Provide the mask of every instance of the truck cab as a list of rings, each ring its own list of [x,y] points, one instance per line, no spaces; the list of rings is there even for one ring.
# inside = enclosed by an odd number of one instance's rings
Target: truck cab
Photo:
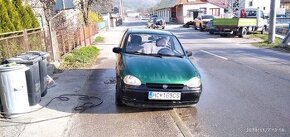
[[[260,33],[264,33],[264,32],[268,27],[268,21],[265,16],[264,12],[258,8],[247,8],[246,11],[246,18],[256,18],[257,22],[256,26],[256,30],[254,31],[264,31]]]

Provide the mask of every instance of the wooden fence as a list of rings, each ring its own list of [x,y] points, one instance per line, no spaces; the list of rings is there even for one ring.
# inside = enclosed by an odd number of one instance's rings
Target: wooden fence
[[[84,27],[80,27],[72,31],[65,28],[59,29],[57,31],[57,37],[60,54],[62,56],[70,52],[75,48],[79,46],[89,45],[93,43],[93,36],[98,33],[98,28],[95,26],[97,25],[91,25]]]
[[[46,51],[45,40],[45,36],[44,31],[39,28],[35,28],[37,29],[28,29],[26,30],[13,32],[5,33],[0,34],[0,56],[1,60],[7,58],[15,56],[26,51],[31,51],[35,50],[40,51]]]
[[[38,28],[34,29],[31,29],[20,31],[5,33],[0,34],[0,59],[3,60],[3,59],[15,56],[27,51],[45,51],[51,54],[53,53],[51,50],[49,42],[48,43],[45,36],[45,32],[42,29]],[[58,45],[60,53],[56,53],[61,55],[62,56],[66,54],[70,52],[75,48],[81,46],[89,45],[93,43],[94,41],[93,36],[98,33],[99,29],[98,28],[99,24],[92,24],[85,27],[81,27],[70,30],[68,28],[62,27],[64,28],[59,28],[56,30],[57,40]],[[102,22],[102,26],[104,26],[104,22]],[[107,27],[102,27],[102,29],[106,28]],[[49,56],[53,57],[53,55]]]

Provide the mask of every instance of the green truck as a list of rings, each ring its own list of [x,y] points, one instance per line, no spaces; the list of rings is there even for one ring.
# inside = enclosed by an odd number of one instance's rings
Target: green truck
[[[260,32],[263,34],[267,28],[268,24],[268,23],[262,11],[258,9],[246,9],[246,15],[248,15],[244,18],[217,18],[213,19],[213,24],[216,29],[222,37],[227,37],[225,36],[232,35],[242,37],[243,37],[249,33],[250,32]]]

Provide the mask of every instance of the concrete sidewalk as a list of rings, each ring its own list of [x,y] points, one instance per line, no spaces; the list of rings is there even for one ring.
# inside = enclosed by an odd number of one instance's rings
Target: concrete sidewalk
[[[44,107],[41,110],[23,115],[16,118],[10,119],[0,119],[0,128],[1,136],[6,137],[13,137],[17,136],[24,137],[40,137],[38,136],[47,137],[58,137],[67,135],[67,128],[70,121],[73,116],[79,113],[74,111],[74,107],[80,104],[79,103],[78,97],[70,97],[70,100],[66,101],[62,101],[58,99],[54,99],[49,105],[48,103],[54,98],[64,94],[82,94],[82,89],[91,73],[92,70],[103,62],[99,62],[91,68],[85,69],[71,70],[67,70],[61,73],[54,74],[52,77],[54,78],[57,85],[54,87],[49,89],[47,96],[43,97],[41,101],[38,105],[31,107],[31,110],[35,110]],[[112,45],[117,46],[119,42],[119,38],[122,34],[116,30],[120,29],[124,30],[126,29],[119,27],[106,32],[102,32],[101,35],[105,38],[105,42],[97,44],[97,46],[101,51],[98,58],[108,57],[107,56],[112,49],[104,48],[107,45]]]

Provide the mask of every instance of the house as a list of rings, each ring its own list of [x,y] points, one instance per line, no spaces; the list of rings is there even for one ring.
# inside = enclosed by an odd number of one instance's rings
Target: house
[[[134,11],[126,11],[127,18],[128,17],[134,18],[138,16],[139,18],[140,14],[141,13]]]
[[[289,13],[290,11],[290,0],[281,0],[281,1],[280,5],[281,3],[280,8],[283,8],[287,10],[285,11]]]
[[[164,18],[166,22],[170,22],[173,21],[179,23],[187,23],[185,22],[191,21],[199,15],[197,14],[204,14],[213,15],[219,17],[223,16],[224,12],[224,5],[223,7],[215,3],[208,2],[207,0],[161,0],[161,1],[158,5],[153,8],[153,14],[155,14],[159,16]]]
[[[270,8],[271,0],[232,0],[232,4],[229,5],[233,5],[233,8],[238,8],[238,9],[245,8],[259,8],[263,10],[264,12],[265,13],[269,15],[270,11]],[[281,8],[280,7],[280,0],[275,0],[277,9]],[[234,5],[239,5],[239,8],[236,6]]]

